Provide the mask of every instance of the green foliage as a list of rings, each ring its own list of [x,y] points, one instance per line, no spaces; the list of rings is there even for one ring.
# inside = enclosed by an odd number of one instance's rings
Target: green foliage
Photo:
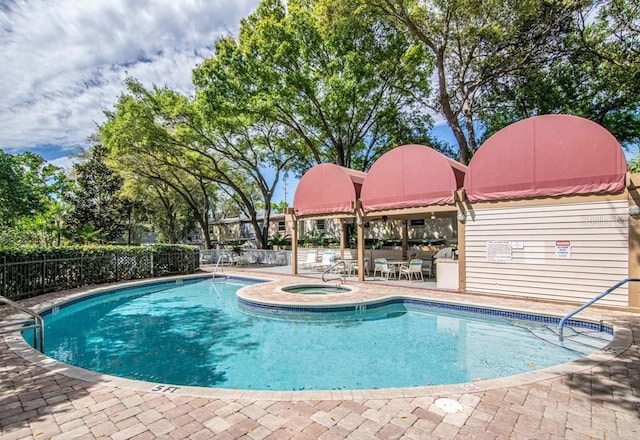
[[[64,175],[59,168],[47,164],[40,156],[27,152],[17,155],[9,155],[0,150],[0,227],[11,227],[23,219],[23,218],[45,213],[56,202],[50,199],[58,196],[67,186]]]
[[[283,213],[286,208],[288,208],[288,202],[283,200],[284,201],[278,202],[272,202],[271,204],[271,208],[274,213]]]
[[[68,206],[68,210],[64,215],[65,224],[73,231],[73,240],[78,243],[95,243],[114,242],[121,237],[126,229],[131,207],[130,201],[120,195],[123,179],[105,163],[106,149],[103,145],[95,145],[80,163],[74,165],[72,174],[75,179],[75,185],[72,190],[64,194],[64,201]]]
[[[637,157],[633,158],[629,161],[627,169],[629,172],[636,173],[640,172],[640,156],[635,156]]]
[[[525,0],[460,0],[452,1],[428,0],[326,0],[338,4],[354,2],[371,9],[373,13],[405,32],[421,44],[435,59],[436,91],[429,102],[429,107],[443,117],[451,128],[456,138],[460,161],[467,164],[478,146],[479,137],[475,132],[475,121],[481,113],[490,111],[481,97],[491,91],[496,83],[503,82],[522,72],[561,57],[560,44],[571,29],[573,15],[581,2]]]
[[[171,245],[157,245],[149,247],[110,246],[79,246],[52,248],[27,247],[17,248],[0,248],[0,275],[3,295],[13,299],[18,299],[49,292],[73,288],[86,285],[106,283],[171,274],[185,274],[194,272],[198,266],[198,251],[192,247]]]
[[[209,213],[219,211],[213,204],[225,196],[234,201],[253,223],[258,241],[266,243],[266,220],[261,229],[257,219],[258,206],[270,206],[271,198],[284,167],[289,159],[284,148],[287,139],[275,125],[250,123],[242,118],[209,113],[206,106],[167,88],[154,87],[148,90],[131,78],[127,83],[129,93],[120,98],[113,112],[107,112],[107,122],[100,127],[101,138],[108,148],[112,164],[126,175],[142,178],[156,186],[170,187],[172,192],[184,200],[201,229],[206,243],[210,242],[208,228]],[[273,170],[274,178],[270,180],[264,175],[267,168]]]
[[[488,126],[487,136],[515,121],[540,114],[565,113],[584,117],[605,126],[624,146],[640,143],[640,8],[637,2],[625,0],[586,1],[574,20],[568,22],[573,26],[567,38],[562,40],[562,57],[549,58],[498,83],[483,97],[487,111],[482,115]]]
[[[0,246],[7,244],[19,245],[39,243],[45,245],[54,244],[57,234],[56,226],[60,223],[59,218],[62,208],[60,201],[61,195],[70,187],[70,182],[59,168],[49,165],[40,157],[32,153],[23,153],[15,156],[6,154],[0,150]]]
[[[316,228],[313,228],[306,233],[303,237],[303,244],[305,247],[316,246],[322,246],[327,244],[327,237],[324,231],[320,230]]]
[[[269,246],[286,246],[291,245],[291,239],[289,236],[283,235],[278,232],[274,233],[269,240]]]
[[[201,106],[210,115],[238,115],[250,121],[268,121],[283,126],[288,137],[287,148],[296,154],[295,166],[301,173],[317,163],[329,162],[348,167],[367,169],[377,157],[392,147],[409,142],[426,142],[430,119],[421,102],[428,92],[432,61],[420,45],[412,45],[394,29],[362,10],[345,3],[336,8],[322,1],[288,0],[286,8],[281,1],[263,0],[254,14],[242,21],[238,39],[226,38],[217,43],[215,57],[204,61],[193,73]]]

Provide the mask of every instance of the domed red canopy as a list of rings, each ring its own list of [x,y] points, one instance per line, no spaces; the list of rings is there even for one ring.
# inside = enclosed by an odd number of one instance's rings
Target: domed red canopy
[[[464,183],[467,198],[471,201],[479,201],[580,194],[613,193],[622,191],[625,185],[626,163],[622,148],[614,136],[598,124],[580,117],[565,115],[544,115],[523,120],[507,126],[488,139],[475,154],[468,168]]]
[[[367,175],[363,184],[361,197],[362,205],[365,211],[377,211],[385,209],[393,209],[453,203],[455,191],[462,186],[467,167],[445,156],[429,147],[421,145],[405,145],[393,149],[381,156],[373,165]]]
[[[353,213],[353,202],[359,198],[361,189],[366,173],[339,166],[334,164],[320,164],[307,171],[299,181],[293,200],[293,208],[296,216],[330,214],[342,214]]]

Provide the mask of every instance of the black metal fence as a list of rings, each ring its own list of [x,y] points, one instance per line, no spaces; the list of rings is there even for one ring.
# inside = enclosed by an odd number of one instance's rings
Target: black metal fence
[[[49,259],[45,258],[39,260],[10,262],[4,257],[0,257],[0,295],[13,300],[17,300],[50,292],[97,284],[170,275],[194,273],[199,267],[199,252],[195,248],[193,252],[143,253],[83,256],[68,258]]]

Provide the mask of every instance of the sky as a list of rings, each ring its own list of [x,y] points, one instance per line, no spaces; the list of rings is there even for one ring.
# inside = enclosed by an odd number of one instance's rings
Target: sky
[[[136,78],[146,86],[165,85],[184,94],[192,94],[191,72],[196,65],[213,54],[213,45],[220,37],[237,34],[241,18],[248,16],[257,7],[258,0],[0,0],[0,148],[8,153],[31,151],[58,166],[70,168],[73,155],[80,147],[89,145],[88,138],[105,119],[103,111],[112,109],[124,88],[124,79],[128,76]],[[275,201],[287,200],[291,206],[297,180],[292,179],[285,184],[281,183],[274,195]],[[453,139],[448,126],[435,127],[434,134],[444,140]]]
[[[104,121],[103,111],[111,109],[124,88],[123,81],[127,76],[135,77],[145,85],[165,85],[186,94],[192,93],[191,71],[200,62],[213,54],[213,45],[220,37],[237,34],[241,18],[250,14],[258,4],[256,0],[0,0],[0,148],[7,152],[33,151],[48,160],[64,162],[63,158],[87,143],[87,137],[96,132],[96,125]]]

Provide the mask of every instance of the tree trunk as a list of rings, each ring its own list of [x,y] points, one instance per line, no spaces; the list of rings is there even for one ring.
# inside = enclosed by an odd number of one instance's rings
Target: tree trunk
[[[439,50],[436,57],[436,66],[438,77],[439,95],[438,100],[448,124],[452,130],[458,144],[459,150],[459,161],[463,164],[467,166],[470,158],[468,144],[467,140],[461,127],[456,114],[452,109],[449,95],[446,86],[447,87],[444,63],[444,50]]]

